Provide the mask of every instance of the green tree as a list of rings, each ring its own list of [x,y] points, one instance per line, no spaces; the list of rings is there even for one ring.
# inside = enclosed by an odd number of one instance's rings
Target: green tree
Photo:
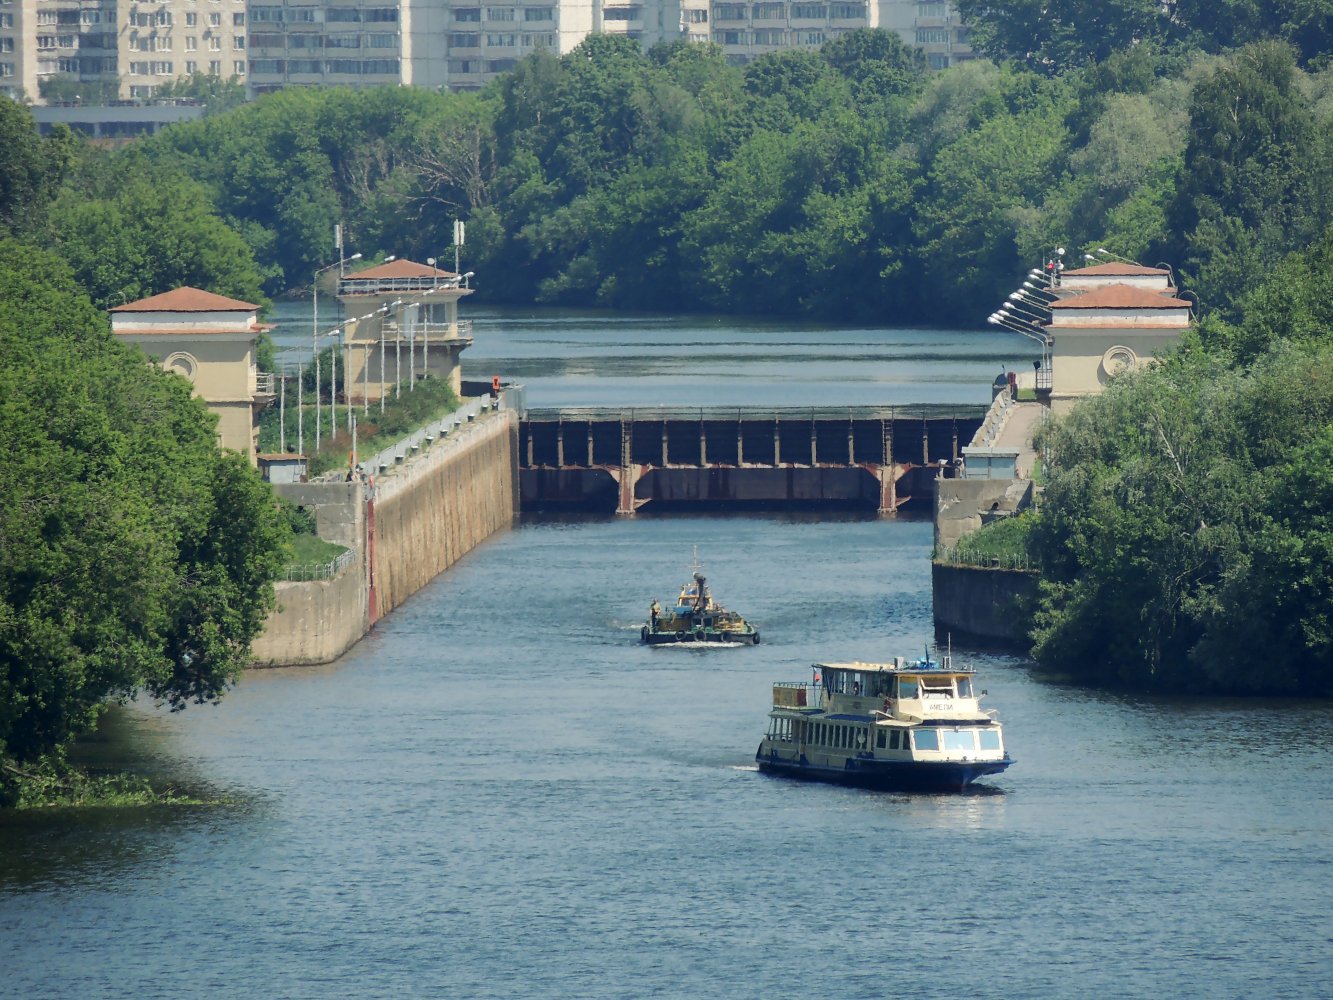
[[[78,289],[69,270],[52,254],[11,241],[0,241],[0,267],[7,279],[0,291],[0,443],[10,458],[0,469],[0,757],[31,763],[91,728],[105,704],[144,691],[175,706],[218,699],[248,660],[249,647],[273,605],[272,581],[282,561],[283,529],[269,490],[240,456],[216,449],[213,420],[185,381],[145,362],[141,354],[114,341],[104,317]]]
[[[1234,319],[1238,300],[1282,256],[1311,242],[1328,223],[1330,207],[1317,198],[1328,168],[1318,164],[1315,122],[1301,90],[1292,50],[1279,42],[1263,42],[1243,49],[1196,86],[1191,103],[1189,132],[1179,184],[1169,214],[1172,240],[1167,253],[1181,263],[1181,270],[1206,306]]]
[[[1333,425],[1333,353],[1328,346],[1281,349],[1243,373],[1194,348],[1148,372],[1115,379],[1103,395],[1080,404],[1044,436],[1053,471],[1031,540],[1044,577],[1033,652],[1044,665],[1092,682],[1161,690],[1303,693],[1333,689],[1326,599],[1333,590],[1333,564],[1324,558],[1328,535],[1328,427]],[[1253,669],[1260,652],[1265,667]]]
[[[263,305],[260,272],[244,240],[211,210],[208,191],[195,181],[151,167],[141,159],[119,157],[104,170],[81,173],[65,188],[51,207],[51,224],[62,254],[95,304],[104,309],[186,284]]]
[[[67,129],[61,129],[48,140],[39,136],[30,110],[14,101],[0,99],[0,233],[22,234],[35,231],[43,222],[48,205],[75,156],[76,141]]]

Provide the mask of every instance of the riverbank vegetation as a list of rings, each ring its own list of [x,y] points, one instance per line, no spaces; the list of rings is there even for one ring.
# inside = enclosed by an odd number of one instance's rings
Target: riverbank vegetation
[[[239,673],[274,601],[271,582],[281,564],[284,532],[269,490],[240,455],[218,451],[213,418],[183,380],[143,363],[142,354],[113,340],[107,319],[77,286],[67,265],[55,256],[8,239],[0,241],[0,450],[6,455],[0,474],[0,805],[20,799],[25,774],[68,783],[71,779],[56,766],[67,743],[91,729],[107,704],[143,694],[176,708],[217,700]]]

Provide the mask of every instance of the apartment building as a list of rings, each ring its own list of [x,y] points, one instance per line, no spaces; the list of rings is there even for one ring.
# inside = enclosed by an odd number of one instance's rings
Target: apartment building
[[[57,100],[78,97],[95,101],[152,97],[161,84],[196,72],[226,77],[246,75],[246,0],[141,0],[137,2],[108,2],[104,0],[0,0],[0,93],[19,100],[25,96],[36,101],[51,84],[62,84]]]
[[[859,28],[884,28],[923,48],[936,69],[970,57],[965,30],[947,0],[494,0],[153,0],[0,0],[0,95],[40,99],[44,83],[60,81],[66,98],[81,85],[97,98],[150,98],[163,83],[195,72],[245,79],[252,94],[298,85],[409,85],[460,90],[478,89],[539,48],[564,55],[592,32],[629,36],[645,46],[680,39],[718,44],[732,63],[745,63],[767,52],[791,48],[815,48],[842,33]]]
[[[973,56],[967,41],[967,28],[959,20],[948,0],[717,0],[711,4],[712,40],[721,47],[730,63],[743,64],[765,53],[792,48],[817,48],[841,34],[857,29],[878,28],[897,33],[905,43],[922,48],[932,68],[940,69]]]

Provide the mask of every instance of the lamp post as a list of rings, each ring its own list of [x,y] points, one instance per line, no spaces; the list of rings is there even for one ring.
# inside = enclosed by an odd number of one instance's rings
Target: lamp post
[[[312,283],[313,297],[312,336],[312,346],[314,351],[315,371],[316,414],[315,435],[315,450],[318,451],[320,446],[320,419],[322,403],[321,396],[319,349],[318,336],[318,281],[321,274],[335,267],[340,268],[340,275],[345,264],[361,259],[362,253],[357,253],[315,270]]]

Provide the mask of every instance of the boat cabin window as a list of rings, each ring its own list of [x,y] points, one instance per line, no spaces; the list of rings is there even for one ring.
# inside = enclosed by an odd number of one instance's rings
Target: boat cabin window
[[[943,734],[943,749],[947,751],[964,752],[970,752],[975,750],[974,730],[945,730]]]
[[[962,676],[956,678],[957,692],[959,698],[969,698],[973,697],[972,681],[970,677]]]
[[[887,744],[887,733],[883,727],[878,728],[876,746],[881,749],[886,748]]]
[[[939,750],[939,745],[938,734],[936,730],[930,729],[920,729],[915,731],[912,736],[912,742],[917,750]]]
[[[898,730],[894,730],[890,735],[890,743],[889,748],[895,750],[900,748],[900,738],[906,735]],[[901,744],[905,749],[905,739]]]
[[[897,677],[897,698],[902,699],[915,699],[920,697],[919,680],[917,677],[907,676]]]
[[[923,676],[921,680],[922,692],[927,695],[940,696],[953,696],[953,677],[945,676]]]
[[[978,732],[979,749],[997,751],[1001,749],[1000,732],[995,729],[983,729]]]

